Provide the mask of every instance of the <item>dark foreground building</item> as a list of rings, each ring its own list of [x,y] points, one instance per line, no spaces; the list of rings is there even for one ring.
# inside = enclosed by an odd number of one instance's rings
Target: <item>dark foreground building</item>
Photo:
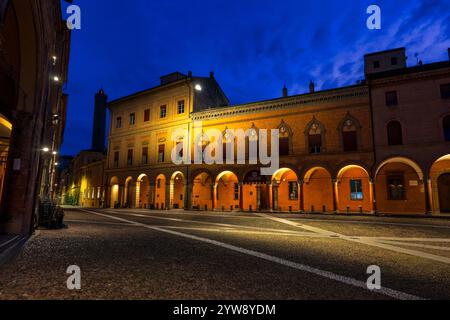
[[[15,233],[28,234],[33,228],[33,218],[40,201],[54,197],[55,177],[55,167],[64,131],[68,96],[63,93],[63,85],[67,79],[70,42],[70,32],[62,18],[60,1],[22,0],[0,0],[0,174],[0,233]]]

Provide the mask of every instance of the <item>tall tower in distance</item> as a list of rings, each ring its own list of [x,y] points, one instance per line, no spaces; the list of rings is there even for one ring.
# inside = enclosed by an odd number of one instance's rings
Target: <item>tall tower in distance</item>
[[[107,99],[109,99],[102,88],[95,96],[94,117],[93,123],[92,140],[91,150],[98,152],[105,152],[106,148],[105,147],[105,137],[106,123],[106,119]]]

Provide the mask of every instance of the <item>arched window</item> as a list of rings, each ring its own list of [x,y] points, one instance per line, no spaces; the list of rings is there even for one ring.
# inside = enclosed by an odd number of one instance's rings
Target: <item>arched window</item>
[[[235,155],[235,148],[234,144],[235,138],[231,131],[227,127],[223,133],[223,157],[224,163],[228,163],[227,162],[228,157],[231,161],[230,163],[234,163]]]
[[[282,156],[287,156],[291,155],[293,151],[292,132],[291,128],[283,121],[282,122],[278,128],[279,130],[279,155]]]
[[[247,131],[248,136],[246,138],[246,156],[250,164],[255,164],[258,162],[259,148],[259,129],[256,127],[254,123],[253,123],[251,128]]]
[[[308,134],[308,140],[309,152],[312,154],[318,154],[322,152],[322,132],[321,128],[318,123],[313,123],[310,128]]]
[[[443,120],[443,126],[445,141],[450,141],[450,115],[447,115]]]
[[[348,152],[357,151],[358,149],[357,128],[357,127],[353,120],[349,119],[347,119],[344,123],[342,130],[343,148],[344,152]]]
[[[402,145],[403,143],[402,125],[397,121],[395,120],[388,123],[387,128],[388,141],[388,145],[393,146],[398,145]]]

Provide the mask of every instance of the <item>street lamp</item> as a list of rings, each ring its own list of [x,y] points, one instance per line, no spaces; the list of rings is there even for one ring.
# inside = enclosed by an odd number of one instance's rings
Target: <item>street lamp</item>
[[[41,150],[46,153],[50,151],[51,150],[47,147],[45,147]]]
[[[195,90],[198,91],[202,91],[202,86],[200,84],[196,84],[198,85],[195,85]]]

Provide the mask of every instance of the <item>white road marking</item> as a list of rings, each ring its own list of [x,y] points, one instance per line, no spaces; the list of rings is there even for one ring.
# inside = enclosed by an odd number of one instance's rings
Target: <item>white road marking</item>
[[[348,236],[323,229],[315,227],[310,227],[302,224],[298,224],[294,222],[285,219],[279,218],[264,214],[258,214],[259,216],[264,217],[271,220],[286,224],[322,234],[329,235],[331,234],[340,239],[385,249],[405,254],[449,264],[450,264],[450,258],[433,254],[431,254],[415,250],[407,249],[405,248],[379,242],[375,239],[367,238],[357,238],[353,236]]]
[[[269,231],[288,234],[295,233],[298,231],[292,230],[274,229],[268,228],[264,228],[248,226],[229,224],[200,221],[192,220],[176,219],[156,216],[148,215],[142,215],[122,212],[120,211],[107,210],[105,212],[118,214],[128,216],[140,217],[159,220],[173,221],[187,223],[200,224],[204,225],[224,227],[235,228],[240,228],[252,230],[256,230]]]
[[[355,221],[339,219],[334,220],[328,219],[308,219],[292,218],[291,221],[313,222],[332,223],[342,223],[355,224],[382,225],[403,226],[412,227],[431,228],[450,229],[450,226],[446,226],[427,224],[402,223],[391,222],[387,222],[379,221],[380,222],[372,221],[367,221],[353,220]]]
[[[404,242],[395,241],[379,240],[379,242],[396,245],[400,245],[405,246],[422,248],[427,249],[437,250],[450,251],[450,247],[438,246],[429,245],[419,244]]]
[[[375,293],[381,294],[393,298],[403,300],[423,300],[423,298],[399,291],[388,288],[384,288],[372,291],[368,289],[366,283],[355,279],[319,269],[280,258],[255,251],[239,247],[214,240],[174,231],[152,226],[137,222],[113,216],[110,216],[96,212],[82,209],[82,211],[96,215],[140,226],[144,228],[169,234],[214,245],[220,247],[236,252],[244,254],[292,268],[298,270],[313,274],[325,278],[356,287]]]

